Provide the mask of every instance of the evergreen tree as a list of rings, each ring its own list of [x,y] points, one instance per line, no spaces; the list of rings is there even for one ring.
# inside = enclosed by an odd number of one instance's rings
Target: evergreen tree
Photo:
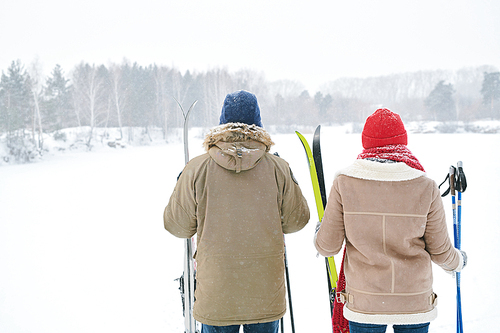
[[[481,93],[483,97],[483,104],[488,107],[489,111],[487,114],[492,117],[497,119],[500,118],[500,105],[498,101],[500,100],[500,72],[496,72],[490,73],[484,72],[484,77],[482,85]]]
[[[323,98],[323,94],[319,91],[314,95],[314,99],[315,103],[317,106],[319,108],[322,102]]]
[[[143,127],[147,131],[148,127],[152,125],[154,116],[155,106],[155,93],[154,76],[152,67],[144,67],[140,66],[136,63],[134,63],[129,72],[129,81],[131,88],[128,92],[129,93],[128,104],[129,111],[133,125]]]
[[[45,127],[49,132],[52,131],[77,125],[71,112],[69,79],[64,78],[64,73],[60,65],[56,65],[52,72],[50,77],[46,81],[46,86],[44,94],[45,100],[44,100],[42,109]]]
[[[311,125],[314,126],[315,124],[324,122],[324,118],[318,117],[318,109],[314,100],[310,95],[307,90],[303,90],[293,103],[289,106],[292,114],[291,122],[295,122],[297,119],[301,119],[303,124]],[[308,117],[304,117],[305,114]]]
[[[455,102],[453,98],[454,89],[452,84],[445,84],[442,79],[435,87],[431,92],[424,102],[426,107],[430,112],[435,120],[442,121],[455,120],[457,119]]]
[[[207,109],[208,105],[205,102],[204,93],[205,89],[203,81],[207,74],[191,74],[188,69],[183,77],[182,82],[182,96],[179,102],[183,105],[191,105],[194,101],[198,101],[195,112],[190,116],[190,123],[194,126],[213,126],[214,123],[218,123],[217,115],[214,114],[214,110]],[[214,82],[210,84],[217,84]],[[215,92],[211,92],[213,95]]]
[[[27,75],[20,61],[13,61],[6,74],[2,72],[0,83],[0,131],[6,132],[9,142],[13,137],[24,136],[24,130],[29,127],[31,115],[30,108],[30,92],[27,86]]]
[[[331,107],[333,103],[333,99],[331,95],[329,93],[325,96],[320,92],[319,91],[315,94],[314,98],[315,104],[316,104],[319,111],[319,116],[321,120],[325,121],[328,113],[328,111]]]

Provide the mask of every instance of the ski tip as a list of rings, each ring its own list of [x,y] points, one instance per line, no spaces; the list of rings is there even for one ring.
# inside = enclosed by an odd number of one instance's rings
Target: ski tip
[[[304,141],[305,139],[305,138],[300,132],[296,131],[295,132],[301,141]]]
[[[307,151],[306,146],[307,145],[308,145],[306,140],[305,138],[300,132],[296,131],[295,132],[297,135],[302,144]]]
[[[182,106],[178,100],[176,98],[172,96],[173,99],[175,100],[182,112],[184,115],[184,110]]]
[[[315,130],[314,134],[315,136],[319,135],[321,129],[321,125],[318,125]]]

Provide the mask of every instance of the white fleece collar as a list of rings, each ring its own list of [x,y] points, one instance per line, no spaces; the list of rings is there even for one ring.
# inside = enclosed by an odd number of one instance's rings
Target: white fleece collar
[[[383,181],[403,181],[415,179],[426,174],[424,172],[413,168],[402,162],[390,163],[380,163],[380,162],[363,159],[359,159],[346,168],[339,171],[335,176],[344,175],[361,179]]]

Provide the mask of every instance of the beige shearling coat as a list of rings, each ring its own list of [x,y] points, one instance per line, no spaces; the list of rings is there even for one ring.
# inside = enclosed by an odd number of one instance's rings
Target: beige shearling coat
[[[284,242],[283,233],[291,233],[302,229],[309,221],[309,209],[298,185],[294,179],[288,164],[282,159],[268,152],[273,143],[268,133],[258,126],[236,123],[230,123],[213,128],[207,136],[204,143],[207,153],[193,159],[187,164],[180,177],[164,213],[164,227],[176,237],[187,238],[197,234],[197,251],[195,255],[197,269],[194,314],[195,320],[208,325],[221,326],[270,322],[280,318],[286,313],[284,270]]]
[[[437,314],[435,306],[437,297],[432,290],[432,272],[431,261],[448,271],[456,269],[461,265],[461,256],[451,244],[445,219],[445,214],[439,190],[435,182],[425,176],[424,172],[412,168],[403,163],[384,163],[368,160],[357,160],[354,164],[339,173],[333,183],[321,226],[315,237],[315,246],[321,255],[330,256],[339,252],[345,239],[346,245],[346,255],[344,265],[344,272],[346,281],[344,317],[351,321],[376,324],[413,324],[434,320]]]

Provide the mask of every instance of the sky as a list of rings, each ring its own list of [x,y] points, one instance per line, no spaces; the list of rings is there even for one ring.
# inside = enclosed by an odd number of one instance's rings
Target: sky
[[[230,71],[249,70],[263,73],[268,81],[291,80],[301,82],[309,91],[316,91],[323,84],[341,77],[366,77],[435,69],[455,70],[465,67],[491,65],[500,68],[500,0],[354,0],[348,1],[328,0],[288,1],[256,0],[251,1],[203,0],[170,1],[149,0],[133,1],[103,0],[70,1],[64,0],[0,0],[0,70],[5,71],[13,61],[18,59],[27,67],[36,60],[47,74],[59,63],[67,74],[79,62],[99,64],[120,63],[125,59],[145,66],[155,64],[174,67],[182,71],[201,72],[216,68],[225,68]]]

